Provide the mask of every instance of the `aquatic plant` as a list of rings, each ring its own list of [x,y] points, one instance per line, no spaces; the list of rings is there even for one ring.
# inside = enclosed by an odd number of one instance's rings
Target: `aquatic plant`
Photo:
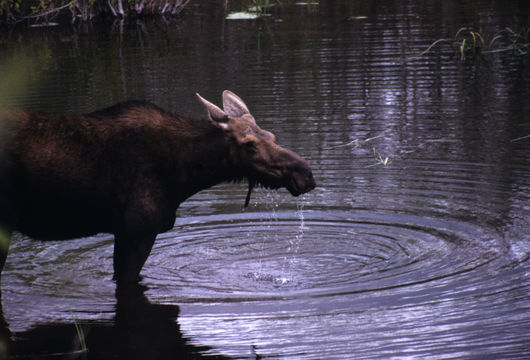
[[[476,55],[484,46],[484,40],[483,36],[480,31],[475,31],[471,30],[467,33],[467,29],[463,28],[461,29],[464,34],[460,43],[459,49],[461,58],[463,61],[468,55]],[[458,39],[458,32],[457,34],[454,39]]]
[[[508,43],[507,50],[512,50],[517,53],[523,55],[527,55],[530,51],[530,27],[526,29],[522,29],[518,31],[515,31],[508,27],[496,33],[496,35],[492,38],[488,47],[492,49],[494,44],[499,41],[503,41]]]
[[[460,55],[460,59],[463,60],[481,54],[512,50],[519,55],[525,55],[529,53],[530,49],[530,28],[515,31],[508,27],[494,34],[491,39],[487,43],[483,30],[476,31],[471,28],[463,27],[456,32],[454,37],[450,39],[446,38],[436,40],[423,52],[413,58],[421,57],[429,52],[436,46],[443,44],[447,44],[455,52]]]
[[[79,352],[83,354],[83,358],[86,358],[86,353],[87,355],[88,349],[86,343],[85,336],[83,331],[76,318],[70,310],[70,313],[73,319],[74,324],[77,334],[80,347],[80,348]]]
[[[251,0],[251,6],[249,6],[249,11],[252,11],[258,14],[264,14],[273,4],[270,3],[270,0]]]

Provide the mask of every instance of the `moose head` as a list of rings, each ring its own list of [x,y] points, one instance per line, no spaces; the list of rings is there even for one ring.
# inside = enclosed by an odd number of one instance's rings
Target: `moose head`
[[[306,161],[295,153],[276,144],[276,138],[274,134],[259,127],[244,101],[232,92],[225,90],[223,94],[223,109],[206,100],[197,93],[198,97],[206,109],[211,122],[222,130],[229,145],[229,149],[234,168],[244,177],[248,179],[249,187],[244,207],[248,206],[253,188],[258,185],[268,188],[276,189],[285,187],[294,197],[312,190],[315,186],[315,182],[311,169]]]

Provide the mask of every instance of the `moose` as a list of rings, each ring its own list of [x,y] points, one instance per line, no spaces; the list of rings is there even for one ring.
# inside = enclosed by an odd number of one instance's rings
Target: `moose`
[[[170,230],[174,225],[178,205],[197,192],[222,182],[248,180],[248,191],[245,202],[247,207],[253,187],[259,185],[274,189],[285,187],[294,197],[307,192],[316,186],[309,164],[299,155],[276,144],[274,134],[260,128],[241,98],[226,89],[222,95],[223,109],[197,95],[208,115],[206,119],[195,119],[170,113],[146,101],[126,101],[99,111],[77,116],[9,109],[0,113],[0,237],[3,241],[0,247],[0,271],[4,266],[12,233],[16,231],[35,239],[46,240],[59,240],[83,237],[99,233],[110,233],[114,235],[114,251],[113,255],[114,277],[118,287],[136,284],[140,278],[140,273],[158,234]]]

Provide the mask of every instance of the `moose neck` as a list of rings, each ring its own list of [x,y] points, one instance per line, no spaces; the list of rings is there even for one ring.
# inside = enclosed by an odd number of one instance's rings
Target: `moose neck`
[[[239,177],[236,170],[232,164],[230,157],[229,145],[226,140],[222,130],[212,125],[206,124],[201,124],[202,129],[191,137],[180,137],[176,143],[177,149],[174,150],[174,154],[177,158],[178,167],[174,168],[177,185],[178,183],[176,196],[179,203],[198,192],[211,187],[219,183],[224,182],[231,181]]]

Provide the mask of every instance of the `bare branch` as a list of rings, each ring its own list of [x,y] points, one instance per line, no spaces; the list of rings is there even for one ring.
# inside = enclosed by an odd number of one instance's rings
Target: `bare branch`
[[[23,19],[30,19],[34,18],[45,17],[52,14],[56,13],[66,8],[71,6],[73,3],[73,1],[72,1],[67,4],[64,5],[57,8],[52,9],[39,14],[30,15],[20,17]]]
[[[111,0],[107,0],[108,6],[109,7],[111,12],[114,17],[117,17],[117,13],[113,6],[112,5]]]
[[[118,2],[118,13],[120,16],[121,17],[125,17],[125,13],[123,7],[122,0],[117,0]]]

